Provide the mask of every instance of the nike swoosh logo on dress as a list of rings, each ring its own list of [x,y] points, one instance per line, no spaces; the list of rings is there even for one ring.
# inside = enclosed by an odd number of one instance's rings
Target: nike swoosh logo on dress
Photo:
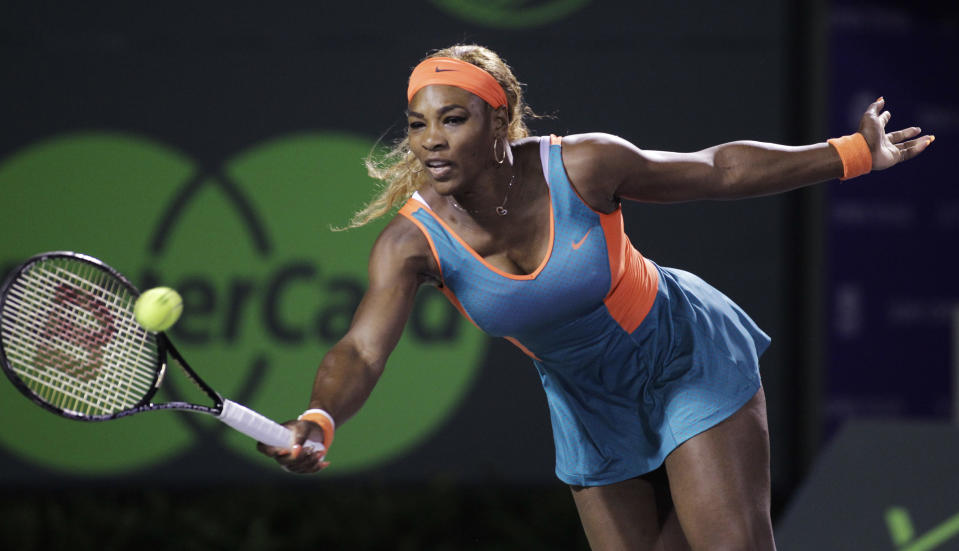
[[[572,247],[574,250],[578,250],[582,245],[585,241],[588,236],[591,232],[591,228],[587,232],[578,242],[574,242],[572,243]]]

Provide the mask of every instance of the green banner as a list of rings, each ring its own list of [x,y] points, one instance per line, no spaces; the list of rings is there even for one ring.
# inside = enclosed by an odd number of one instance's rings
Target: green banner
[[[523,29],[543,26],[565,18],[588,4],[591,0],[439,0],[433,0],[434,4],[441,9],[464,20],[490,27],[506,29]]]
[[[199,164],[180,151],[140,136],[93,132],[64,135],[24,148],[0,160],[3,227],[0,267],[10,268],[27,257],[47,250],[74,250],[97,256],[129,276],[142,289],[160,284],[177,288],[185,299],[184,315],[170,335],[191,365],[219,392],[282,422],[306,408],[315,368],[327,349],[344,334],[367,284],[366,265],[372,243],[386,221],[356,230],[333,233],[329,227],[343,224],[371,195],[375,186],[361,164],[373,144],[362,137],[333,133],[303,133],[260,143],[215,167]],[[462,319],[438,292],[421,291],[408,327],[366,407],[339,432],[331,454],[331,475],[370,467],[404,453],[428,437],[460,402],[483,358],[486,338]],[[217,421],[196,415],[152,412],[106,423],[91,424],[61,419],[34,406],[7,383],[0,385],[0,412],[7,428],[0,432],[0,446],[18,457],[55,470],[101,475],[140,470],[175,457],[200,439],[219,438],[232,449],[269,465],[247,437],[219,428]]]

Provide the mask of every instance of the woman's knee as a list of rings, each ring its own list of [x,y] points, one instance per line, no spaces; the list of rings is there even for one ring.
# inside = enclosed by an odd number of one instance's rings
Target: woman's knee
[[[735,520],[725,525],[722,530],[710,534],[701,532],[696,541],[690,540],[693,551],[770,551],[775,549],[772,527],[769,516],[758,513],[750,515],[741,515]]]

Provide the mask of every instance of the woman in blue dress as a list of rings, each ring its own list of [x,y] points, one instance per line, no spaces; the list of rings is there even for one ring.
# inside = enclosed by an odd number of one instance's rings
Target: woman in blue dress
[[[347,334],[326,355],[318,369],[308,410],[292,426],[298,443],[289,450],[259,446],[288,470],[309,474],[327,466],[322,456],[302,449],[307,436],[332,444],[333,429],[358,411],[371,392],[410,315],[418,287],[435,284],[464,315],[488,334],[507,338],[532,359],[547,395],[556,450],[556,475],[570,486],[588,540],[594,549],[775,549],[770,514],[769,438],[758,361],[770,340],[736,304],[689,272],[661,267],[640,255],[623,231],[621,201],[665,202],[744,198],[779,193],[836,178],[846,179],[892,166],[920,154],[934,140],[913,127],[886,134],[889,115],[881,98],[867,108],[856,134],[801,147],[746,141],[728,143],[692,153],[650,152],[609,134],[531,137],[523,119],[528,113],[517,78],[494,52],[476,45],[460,45],[435,52],[413,69],[408,88],[408,135],[382,163],[369,162],[370,173],[388,185],[351,223],[356,227],[403,205],[375,242],[370,259],[370,284]]]

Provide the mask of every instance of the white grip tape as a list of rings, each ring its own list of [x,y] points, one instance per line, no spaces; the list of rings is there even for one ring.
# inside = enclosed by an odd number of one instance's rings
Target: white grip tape
[[[258,413],[242,405],[224,398],[221,414],[217,417],[224,423],[258,441],[273,447],[290,448],[292,443],[292,433],[289,429]],[[322,443],[313,440],[309,440],[304,444],[304,448],[318,453],[322,453],[326,450]]]

